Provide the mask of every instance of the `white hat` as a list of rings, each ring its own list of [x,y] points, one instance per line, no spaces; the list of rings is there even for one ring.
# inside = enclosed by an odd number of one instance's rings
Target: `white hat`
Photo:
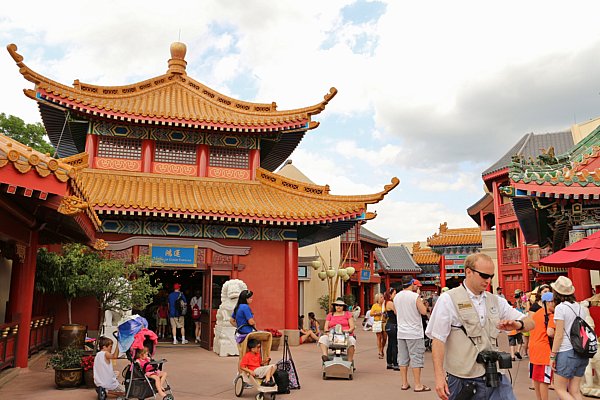
[[[555,282],[550,284],[550,285],[554,291],[562,295],[572,295],[575,291],[572,281],[568,278],[564,276],[560,276]]]

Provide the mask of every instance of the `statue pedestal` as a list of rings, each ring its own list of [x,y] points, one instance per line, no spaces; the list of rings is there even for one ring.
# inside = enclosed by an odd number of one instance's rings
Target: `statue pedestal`
[[[235,340],[235,332],[236,328],[232,326],[215,326],[215,339],[213,345],[213,351],[222,357],[231,356],[235,356],[239,355],[239,352],[237,344]]]

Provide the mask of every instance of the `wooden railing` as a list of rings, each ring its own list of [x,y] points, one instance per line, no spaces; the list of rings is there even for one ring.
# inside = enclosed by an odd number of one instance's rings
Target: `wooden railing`
[[[504,204],[499,205],[499,217],[503,218],[508,217],[514,216],[515,215],[514,210],[512,203],[508,203]]]
[[[16,345],[17,341],[18,323],[11,323],[7,324],[0,324],[0,370],[10,367],[14,367],[15,363]]]
[[[54,316],[39,316],[32,318],[29,345],[29,353],[30,355],[38,351],[42,348],[52,345],[53,340],[54,322]]]
[[[502,252],[502,264],[520,264],[521,262],[521,249],[519,248],[512,248],[508,249],[503,249]]]

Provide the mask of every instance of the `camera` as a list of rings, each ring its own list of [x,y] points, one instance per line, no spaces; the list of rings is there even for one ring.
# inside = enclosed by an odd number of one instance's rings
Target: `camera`
[[[498,367],[501,369],[508,369],[512,368],[512,361],[509,353],[487,350],[479,352],[476,359],[477,363],[483,364],[485,368],[485,378],[486,386],[491,387],[498,387],[500,382],[500,377],[498,371]]]

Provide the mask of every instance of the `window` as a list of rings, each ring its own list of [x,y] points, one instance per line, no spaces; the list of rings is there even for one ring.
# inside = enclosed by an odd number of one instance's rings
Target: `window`
[[[192,144],[165,142],[158,142],[156,143],[154,160],[157,162],[166,163],[184,164],[195,165],[196,163],[196,145]]]
[[[248,169],[249,167],[249,151],[246,149],[235,149],[216,147],[211,147],[210,152],[209,165],[212,167],[220,167],[229,168]]]
[[[98,143],[98,157],[114,158],[119,159],[130,159],[137,160],[141,159],[141,140],[115,137],[100,136]]]

